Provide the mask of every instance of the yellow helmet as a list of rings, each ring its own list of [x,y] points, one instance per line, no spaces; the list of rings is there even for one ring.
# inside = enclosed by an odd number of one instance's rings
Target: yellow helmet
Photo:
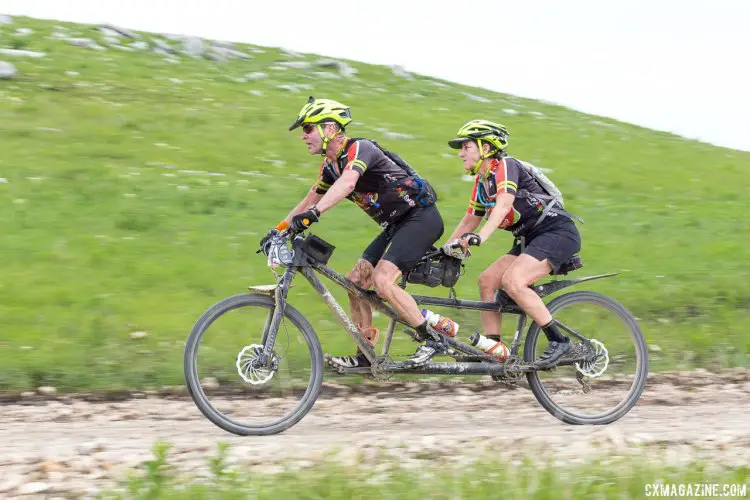
[[[474,140],[486,141],[500,151],[504,151],[508,146],[508,140],[509,134],[505,126],[485,120],[476,119],[468,122],[462,126],[456,134],[456,138],[448,142],[449,146],[455,149],[461,149],[463,141]]]
[[[352,118],[350,108],[343,104],[333,100],[327,99],[316,99],[310,96],[307,102],[300,111],[296,120],[289,128],[290,131],[306,123],[317,124],[328,122],[334,122],[338,124],[343,128],[351,122]]]

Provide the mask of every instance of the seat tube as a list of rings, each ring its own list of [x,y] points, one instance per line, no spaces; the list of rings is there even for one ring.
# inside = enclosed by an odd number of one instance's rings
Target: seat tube
[[[382,355],[387,356],[389,352],[394,332],[396,323],[396,319],[391,319],[389,325],[385,338],[382,350]]]

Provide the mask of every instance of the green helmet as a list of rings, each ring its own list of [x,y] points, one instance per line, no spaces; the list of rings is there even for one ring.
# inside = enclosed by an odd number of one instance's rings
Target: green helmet
[[[350,108],[345,105],[333,100],[325,99],[316,99],[310,96],[307,102],[300,111],[296,120],[289,128],[290,131],[304,124],[319,124],[329,122],[333,122],[338,124],[343,128],[351,122],[352,118]]]
[[[449,146],[455,149],[461,149],[462,143],[471,140],[485,141],[498,150],[503,151],[508,147],[508,140],[509,134],[507,130],[503,125],[485,120],[478,119],[469,121],[460,128],[456,134],[456,138],[448,142]]]

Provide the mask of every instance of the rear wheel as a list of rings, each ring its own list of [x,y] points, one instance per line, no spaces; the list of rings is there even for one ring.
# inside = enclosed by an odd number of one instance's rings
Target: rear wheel
[[[256,294],[240,294],[223,300],[206,311],[195,324],[187,340],[184,355],[184,373],[190,395],[201,412],[218,427],[237,435],[268,435],[282,432],[297,423],[310,411],[321,391],[323,375],[323,356],[319,341],[310,324],[299,311],[287,304],[277,332],[269,363],[262,363],[261,355],[265,343],[269,337],[269,328],[275,308],[275,300],[272,296]]]
[[[599,425],[612,423],[627,413],[638,401],[646,384],[648,369],[648,355],[645,341],[637,321],[627,309],[614,299],[595,292],[585,291],[576,291],[554,298],[547,306],[553,316],[563,327],[559,329],[571,339],[574,351],[585,354],[586,359],[563,361],[552,369],[526,373],[531,390],[540,404],[555,417],[566,423]],[[529,363],[540,357],[548,343],[538,324],[532,322],[524,344],[524,360]],[[566,328],[577,332],[591,341],[591,345],[586,347]]]

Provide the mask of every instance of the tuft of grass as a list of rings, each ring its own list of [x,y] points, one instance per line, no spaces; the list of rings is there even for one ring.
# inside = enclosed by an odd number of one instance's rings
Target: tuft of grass
[[[314,182],[320,164],[287,129],[309,94],[337,98],[353,107],[352,135],[370,137],[403,156],[436,187],[448,235],[466,210],[471,184],[462,181],[462,167],[446,142],[467,119],[484,116],[504,123],[511,131],[511,153],[545,168],[567,197],[566,207],[586,220],[582,226],[584,267],[577,275],[621,272],[619,276],[576,286],[612,295],[638,316],[648,342],[660,346],[649,363],[652,370],[748,366],[750,345],[744,322],[750,309],[749,223],[739,208],[750,194],[746,180],[750,154],[717,147],[548,104],[416,75],[412,81],[399,78],[388,68],[348,61],[359,73],[350,79],[322,78],[311,70],[274,70],[288,56],[271,47],[249,59],[218,63],[179,55],[175,64],[151,52],[83,49],[52,38],[55,23],[67,26],[71,35],[101,36],[89,26],[18,17],[15,24],[35,30],[23,40],[24,48],[47,53],[47,58],[15,60],[21,76],[0,82],[0,176],[8,182],[0,184],[2,280],[0,286],[0,391],[32,389],[42,382],[66,390],[142,388],[181,384],[182,344],[200,313],[222,298],[245,290],[247,285],[271,283],[274,278],[255,251],[259,238],[294,206]],[[312,231],[337,246],[330,265],[345,273],[380,230],[357,208],[345,201],[326,214]],[[327,352],[353,353],[351,341],[306,283],[298,279],[289,300],[310,319]],[[511,236],[501,233],[475,253],[455,290],[460,298],[477,298],[478,274],[511,246]],[[412,293],[448,295],[448,290],[409,286]],[[399,335],[393,346],[402,355],[415,346]],[[478,312],[461,324],[466,333],[479,323]],[[150,332],[148,338],[133,341],[128,334],[136,329]],[[346,305],[346,293],[334,289],[334,296]],[[300,59],[314,64],[318,57],[304,53]],[[485,97],[489,103],[474,101],[465,94]],[[383,331],[388,325],[378,316],[374,321]],[[267,73],[267,78],[249,79],[252,73]],[[302,85],[300,92],[289,91],[289,85]],[[19,43],[5,38],[0,45]]]
[[[144,464],[140,473],[132,473],[123,487],[102,493],[103,498],[129,499],[134,498],[163,499],[181,498],[200,499],[274,499],[283,498],[306,499],[342,499],[361,498],[386,499],[443,499],[496,498],[500,495],[510,498],[547,500],[552,499],[638,499],[650,496],[672,496],[672,487],[681,496],[686,496],[689,487],[693,492],[687,496],[703,496],[705,491],[696,488],[715,487],[721,496],[747,499],[750,486],[750,467],[721,467],[704,462],[694,461],[680,467],[665,465],[653,457],[636,455],[605,457],[586,463],[556,465],[547,460],[527,458],[507,464],[487,456],[470,465],[458,466],[452,462],[440,462],[429,459],[415,466],[390,462],[380,462],[373,467],[347,466],[331,461],[324,461],[300,470],[286,467],[279,473],[249,472],[225,464],[227,445],[218,445],[217,456],[208,460],[210,474],[206,477],[185,477],[165,472],[165,446],[155,448],[156,458]]]

